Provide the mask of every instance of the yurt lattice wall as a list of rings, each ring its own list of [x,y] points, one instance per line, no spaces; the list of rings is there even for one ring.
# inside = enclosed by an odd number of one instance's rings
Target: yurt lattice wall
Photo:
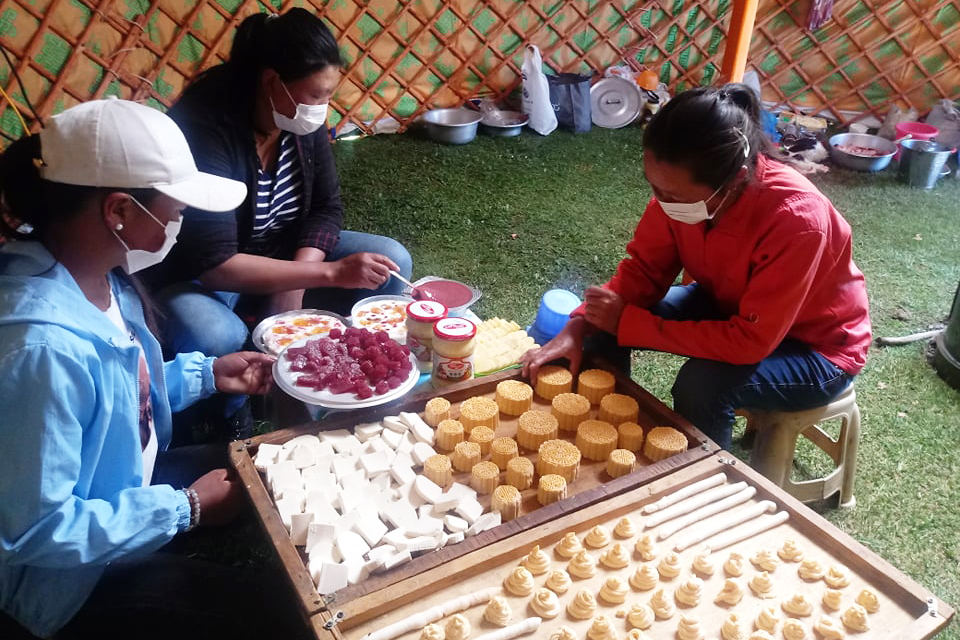
[[[255,11],[282,11],[292,5],[312,7],[325,18],[337,36],[347,60],[344,81],[331,106],[331,124],[350,120],[368,129],[377,120],[392,116],[404,126],[429,107],[454,105],[476,96],[508,97],[517,88],[524,43],[538,44],[550,71],[602,72],[607,66],[631,59],[653,68],[672,91],[717,81],[732,0],[537,0],[334,0],[327,2],[269,3],[253,0],[0,0],[0,39],[11,60],[0,64],[0,84],[25,116],[30,130],[38,128],[27,105],[28,97],[41,118],[88,99],[116,95],[168,107],[196,72],[225,59],[238,21]],[[809,3],[790,0],[761,0],[749,63],[758,70],[768,100],[813,111],[825,110],[845,122],[857,112],[883,114],[892,102],[926,111],[936,98],[960,98],[960,0],[862,0],[839,4],[832,21],[814,33],[804,29]],[[23,132],[6,98],[0,96],[0,131],[9,138]],[[11,65],[22,78],[22,88],[11,72]]]

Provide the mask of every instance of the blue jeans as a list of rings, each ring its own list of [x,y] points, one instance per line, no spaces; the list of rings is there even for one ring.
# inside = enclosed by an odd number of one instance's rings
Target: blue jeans
[[[242,350],[246,344],[249,334],[247,323],[235,311],[238,306],[256,308],[263,297],[257,296],[245,296],[235,292],[209,290],[196,281],[174,284],[159,291],[158,298],[166,313],[164,336],[164,343],[169,353],[200,351],[209,356],[220,356]],[[336,247],[327,257],[327,261],[336,261],[354,253],[369,252],[385,255],[398,264],[400,274],[409,279],[412,271],[412,259],[403,245],[388,237],[358,232],[342,231]],[[400,294],[405,286],[394,277],[377,289],[352,289],[320,288],[307,291],[304,296],[304,308],[318,308],[333,311],[345,316],[349,315],[354,302],[374,294]],[[243,395],[227,401],[226,415],[230,415],[246,400]]]
[[[724,449],[729,450],[736,409],[740,407],[779,411],[798,411],[824,405],[837,396],[851,383],[853,377],[807,346],[795,341],[785,340],[768,356],[757,364],[740,365],[700,358],[691,358],[681,366],[671,390],[675,410]],[[722,319],[712,301],[698,285],[694,284],[672,286],[666,296],[650,310],[653,314],[669,320],[711,320]],[[607,336],[600,336],[586,347],[599,352],[629,373],[629,349],[614,346]]]

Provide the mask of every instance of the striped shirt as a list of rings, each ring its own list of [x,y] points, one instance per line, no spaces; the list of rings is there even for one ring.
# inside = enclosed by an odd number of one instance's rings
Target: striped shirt
[[[280,138],[279,158],[273,175],[258,167],[257,175],[257,188],[253,226],[250,241],[258,245],[266,244],[296,220],[300,212],[303,188],[302,171],[297,152],[295,135],[284,131]]]

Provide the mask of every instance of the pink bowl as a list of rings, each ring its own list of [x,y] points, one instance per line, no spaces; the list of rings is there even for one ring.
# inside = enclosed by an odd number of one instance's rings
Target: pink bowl
[[[931,140],[939,134],[939,129],[929,124],[917,122],[904,122],[895,125],[895,139],[899,139],[909,135],[915,140]],[[898,160],[901,152],[898,144],[898,148],[894,158]]]

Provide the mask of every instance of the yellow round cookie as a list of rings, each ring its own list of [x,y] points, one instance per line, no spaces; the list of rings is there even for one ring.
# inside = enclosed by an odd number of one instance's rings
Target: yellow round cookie
[[[452,481],[452,466],[450,458],[447,455],[439,454],[428,457],[424,464],[424,475],[440,487],[447,487]]]
[[[573,482],[578,474],[582,455],[580,450],[573,444],[565,440],[555,439],[547,441],[540,445],[538,452],[537,472],[542,476],[552,474],[559,475],[569,482]]]
[[[686,450],[687,448],[687,439],[681,432],[671,427],[654,427],[647,435],[643,450],[643,454],[652,461],[659,461]]]
[[[459,419],[468,435],[475,426],[483,425],[488,427],[495,431],[499,425],[499,407],[493,399],[483,396],[477,396],[466,399],[461,403]]]
[[[589,417],[590,407],[590,401],[585,397],[579,394],[569,393],[562,393],[555,396],[552,401],[551,413],[557,418],[559,431],[575,431],[581,422]]]
[[[609,476],[616,478],[628,474],[634,471],[636,463],[636,455],[631,451],[624,449],[615,449],[609,455],[606,469]]]
[[[502,521],[508,521],[514,519],[520,515],[521,503],[521,495],[519,489],[509,484],[497,486],[494,490],[491,499],[491,510],[500,512]]]
[[[635,453],[641,451],[644,441],[644,432],[642,427],[638,424],[634,422],[624,422],[618,426],[618,448],[628,450]]]
[[[480,461],[481,456],[480,449],[480,445],[474,442],[461,442],[455,446],[454,450],[451,456],[451,460],[453,467],[459,471],[470,471],[474,465]]]
[[[618,431],[610,424],[601,420],[583,420],[578,427],[575,442],[576,446],[587,460],[601,461],[606,460],[612,451],[616,448],[618,437]]]
[[[499,475],[500,471],[495,463],[488,461],[483,461],[473,465],[471,472],[471,486],[477,493],[486,495],[492,493],[499,483]]]
[[[493,429],[484,425],[477,425],[470,431],[469,442],[475,442],[480,445],[481,455],[482,456],[489,454],[491,448],[491,444],[495,436]]]
[[[527,457],[517,457],[512,459],[507,463],[506,476],[507,484],[515,487],[519,490],[526,490],[532,486],[534,475],[534,465]]]
[[[593,406],[599,404],[602,398],[614,391],[616,382],[614,375],[610,372],[599,369],[588,369],[580,373],[578,377],[577,393],[587,398]]]
[[[532,403],[533,389],[527,384],[518,380],[504,380],[497,384],[495,394],[495,400],[498,405],[501,412],[507,415],[517,416],[530,409]]]
[[[517,441],[520,446],[529,451],[536,451],[544,441],[557,438],[558,432],[558,419],[552,414],[544,411],[532,410],[524,413],[518,418]]]
[[[427,402],[424,411],[424,420],[430,426],[436,428],[442,420],[449,419],[451,404],[446,398],[440,397],[435,397]]]
[[[452,451],[457,444],[464,441],[464,430],[463,426],[459,421],[450,419],[444,419],[438,424],[435,437],[436,446],[440,449],[446,451]]]
[[[562,476],[554,474],[549,474],[541,477],[538,485],[537,498],[539,503],[544,506],[550,504],[566,497],[567,482]]]
[[[554,365],[548,365],[540,368],[535,386],[535,390],[537,395],[547,400],[551,400],[558,394],[571,391],[572,387],[572,374],[566,369],[562,367]]]
[[[506,470],[508,462],[519,455],[518,447],[518,443],[510,437],[497,437],[491,443],[490,450],[491,460],[502,470]]]
[[[639,406],[637,400],[629,396],[622,394],[611,393],[601,398],[598,419],[617,425],[627,422],[636,422],[639,415]]]

